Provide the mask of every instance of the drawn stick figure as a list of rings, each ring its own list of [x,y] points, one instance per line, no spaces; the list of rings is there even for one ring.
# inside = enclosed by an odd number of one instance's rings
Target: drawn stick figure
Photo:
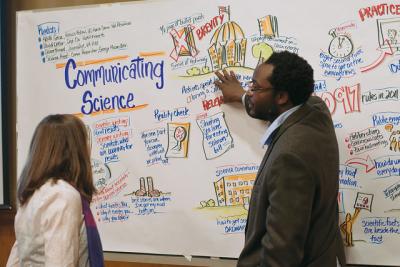
[[[344,233],[345,237],[345,245],[348,246],[354,246],[353,241],[352,229],[353,225],[359,214],[361,209],[360,208],[356,208],[353,215],[352,215],[349,213],[346,214],[346,216],[345,220],[340,226],[341,231]]]

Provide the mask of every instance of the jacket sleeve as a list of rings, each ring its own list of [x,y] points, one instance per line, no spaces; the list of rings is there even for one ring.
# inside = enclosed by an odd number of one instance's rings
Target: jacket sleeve
[[[16,240],[12,248],[7,262],[6,267],[16,267],[20,266],[19,262],[18,251],[17,247],[18,245]]]
[[[44,241],[45,266],[61,266],[66,267],[78,266],[79,254],[79,234],[82,221],[82,209],[79,194],[72,194],[67,191],[59,191],[48,198],[43,206],[43,212],[41,225]]]
[[[277,267],[299,267],[304,257],[304,247],[308,235],[311,219],[311,214],[316,186],[314,178],[305,163],[298,157],[290,152],[279,156],[273,164],[267,184],[267,188],[269,204],[266,214],[266,234],[262,237],[263,254],[261,257],[262,261],[260,266]]]

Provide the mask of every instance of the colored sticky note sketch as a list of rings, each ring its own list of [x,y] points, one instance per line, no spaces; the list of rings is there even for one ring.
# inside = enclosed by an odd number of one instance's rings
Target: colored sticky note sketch
[[[373,194],[369,194],[363,193],[358,192],[354,206],[354,208],[365,209],[371,211],[373,198]]]
[[[177,158],[183,158],[187,157],[188,149],[189,131],[190,127],[190,123],[169,123],[167,124],[168,132],[168,146],[166,154],[166,158],[174,157]]]
[[[231,136],[228,128],[225,121],[223,111],[212,116],[202,119],[196,121],[203,134],[203,149],[207,160],[208,159],[212,159],[220,156],[226,152],[233,147],[233,140]]]

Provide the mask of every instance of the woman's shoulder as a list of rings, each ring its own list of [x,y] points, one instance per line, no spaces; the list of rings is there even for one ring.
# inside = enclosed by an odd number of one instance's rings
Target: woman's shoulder
[[[80,203],[81,199],[79,192],[75,189],[72,185],[65,181],[60,179],[51,179],[44,184],[44,185],[39,188],[38,193],[44,201],[53,201],[56,199],[59,201],[76,203]]]
[[[41,224],[51,222],[56,217],[66,217],[76,216],[78,219],[80,214],[82,214],[82,206],[80,194],[72,185],[62,180],[51,179],[34,192],[30,200],[18,210],[16,221],[22,222],[25,221],[35,221],[40,220]]]

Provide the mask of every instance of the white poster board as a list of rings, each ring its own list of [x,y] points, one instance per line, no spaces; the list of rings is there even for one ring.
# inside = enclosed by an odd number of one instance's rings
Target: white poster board
[[[391,265],[400,262],[396,244],[400,243],[400,178],[400,124],[399,86],[400,8],[396,1],[380,4],[343,0],[302,2],[284,1],[155,1],[93,6],[56,10],[19,12],[17,18],[17,101],[18,169],[22,169],[34,128],[44,116],[54,113],[72,113],[82,118],[90,134],[95,181],[100,193],[94,200],[92,208],[99,227],[105,250],[162,254],[237,257],[243,245],[245,224],[251,187],[264,152],[258,142],[265,130],[266,124],[248,118],[241,105],[222,105],[221,94],[213,84],[215,71],[224,68],[235,71],[243,84],[250,80],[255,65],[274,51],[288,50],[299,54],[308,60],[315,70],[315,93],[325,100],[332,113],[340,147],[340,191],[338,197],[341,228],[346,243],[349,263]]]

